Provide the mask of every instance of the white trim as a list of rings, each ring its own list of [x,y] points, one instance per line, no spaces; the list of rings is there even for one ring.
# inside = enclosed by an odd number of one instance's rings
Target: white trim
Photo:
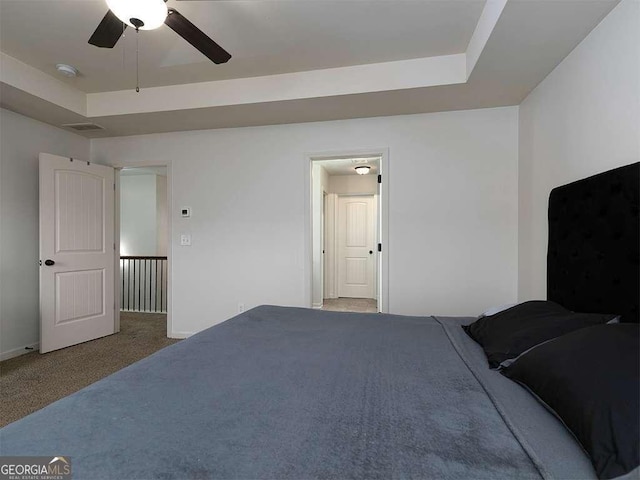
[[[327,207],[325,211],[325,261],[326,265],[325,274],[325,285],[328,287],[324,289],[324,298],[329,299],[333,299],[337,298],[336,281],[337,259],[335,251],[336,241],[336,219],[337,201],[338,195],[330,192],[327,196]]]
[[[378,299],[378,311],[386,313],[391,312],[389,300],[389,266],[390,262],[389,221],[389,148],[382,150],[380,170],[382,177],[382,182],[379,189],[380,207],[379,215],[381,220],[379,225],[382,248],[382,253],[378,273],[381,277],[379,294]]]
[[[8,359],[16,357],[39,350],[39,342],[31,344],[21,347],[16,348],[2,353],[0,353],[0,361],[8,360]]]
[[[485,5],[468,45],[466,51],[466,78],[468,80],[476,65],[479,58],[496,26],[499,19],[503,12],[508,0],[488,0]]]
[[[164,112],[236,105],[243,105],[368,93],[392,91],[448,85],[464,84],[467,79],[467,53],[454,54],[395,61],[339,67],[262,76],[145,88],[138,93],[134,89],[86,94],[87,118],[157,112]]]
[[[318,303],[313,303],[312,306],[313,309],[322,309],[323,305],[323,303],[317,304]]]
[[[194,332],[172,332],[172,333],[169,337],[169,338],[178,339],[185,339],[190,337],[194,335],[196,333]]]
[[[63,108],[83,117],[87,117],[87,94],[80,90],[19,60],[0,51],[0,82],[8,85]]]
[[[114,168],[114,182],[115,186],[114,191],[114,258],[115,265],[114,276],[114,327],[115,333],[120,333],[120,307],[121,299],[120,288],[121,284],[120,259],[120,168]]]
[[[110,165],[118,171],[124,168],[153,167],[161,166],[166,167],[167,181],[167,234],[168,238],[167,247],[167,338],[186,338],[194,334],[191,332],[177,332],[173,331],[172,301],[172,260],[173,244],[172,219],[173,206],[172,201],[172,193],[173,189],[172,184],[173,178],[171,161],[161,162],[150,160],[152,161],[139,161],[128,163],[123,163],[117,162]],[[116,233],[118,253],[118,273],[119,271],[119,251],[120,221],[116,225],[117,230]],[[116,190],[119,199],[119,174]],[[117,305],[119,312],[119,302]]]
[[[305,214],[304,218],[305,238],[304,250],[305,262],[304,289],[304,305],[313,307],[312,298],[313,255],[312,216],[312,162],[318,160],[328,160],[334,158],[363,157],[380,157],[380,168],[379,172],[382,177],[382,182],[380,190],[381,210],[378,214],[380,218],[380,227],[382,250],[381,260],[378,271],[380,276],[381,293],[378,297],[378,311],[385,313],[389,313],[389,188],[389,147],[375,147],[350,150],[306,153],[304,157],[304,198]]]

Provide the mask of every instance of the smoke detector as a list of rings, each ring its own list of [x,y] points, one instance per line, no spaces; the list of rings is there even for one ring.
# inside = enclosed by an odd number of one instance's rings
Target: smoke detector
[[[77,76],[78,74],[78,70],[74,67],[70,65],[66,64],[57,64],[56,66],[56,70],[61,74],[67,77],[73,78]]]

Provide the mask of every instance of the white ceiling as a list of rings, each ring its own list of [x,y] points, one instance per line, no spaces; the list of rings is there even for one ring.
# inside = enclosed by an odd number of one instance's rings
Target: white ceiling
[[[359,174],[355,171],[355,167],[359,165],[367,165],[371,167],[369,173],[370,174],[377,174],[378,172],[380,159],[378,157],[366,158],[340,158],[324,160],[318,160],[313,162],[322,166],[330,176],[357,175]]]
[[[140,77],[143,86],[148,87],[267,75],[461,53],[465,51],[483,7],[484,0],[427,1],[423,0],[283,0],[183,1],[169,0],[168,5],[178,10],[232,54],[232,60],[222,65],[215,65],[166,26],[140,33]],[[62,63],[73,65],[82,74],[75,79],[58,78],[85,92],[99,92],[130,89],[135,86],[135,66],[136,34],[130,28],[114,49],[102,49],[86,43],[107,10],[105,0],[0,0],[0,44],[3,52],[51,75],[56,75],[55,64]]]
[[[91,122],[105,127],[103,131],[79,133],[89,138],[189,130],[318,121],[518,105],[620,1],[614,0],[360,0],[221,0],[168,2],[234,55],[226,65],[214,65],[167,27],[140,33],[142,91],[135,93],[135,33],[130,31],[113,50],[93,47],[86,42],[107,9],[103,0],[0,0],[0,106],[51,124]],[[55,63],[72,63],[82,74],[71,81],[55,74]]]

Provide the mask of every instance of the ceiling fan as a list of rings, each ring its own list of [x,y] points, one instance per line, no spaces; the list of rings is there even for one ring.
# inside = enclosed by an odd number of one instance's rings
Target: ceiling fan
[[[226,63],[231,57],[229,53],[205,34],[176,10],[166,6],[166,0],[106,0],[109,10],[90,38],[88,43],[103,48],[113,48],[120,38],[127,26],[140,30],[150,30],[155,29],[165,24],[216,64]]]

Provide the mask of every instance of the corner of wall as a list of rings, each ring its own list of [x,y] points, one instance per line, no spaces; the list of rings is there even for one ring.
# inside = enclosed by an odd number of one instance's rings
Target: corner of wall
[[[521,103],[518,109],[518,300],[546,298],[547,207],[549,194],[552,188],[635,161],[640,157],[640,143],[637,138],[640,121],[640,59],[637,33],[640,29],[640,4],[633,0],[623,0],[593,30]]]

